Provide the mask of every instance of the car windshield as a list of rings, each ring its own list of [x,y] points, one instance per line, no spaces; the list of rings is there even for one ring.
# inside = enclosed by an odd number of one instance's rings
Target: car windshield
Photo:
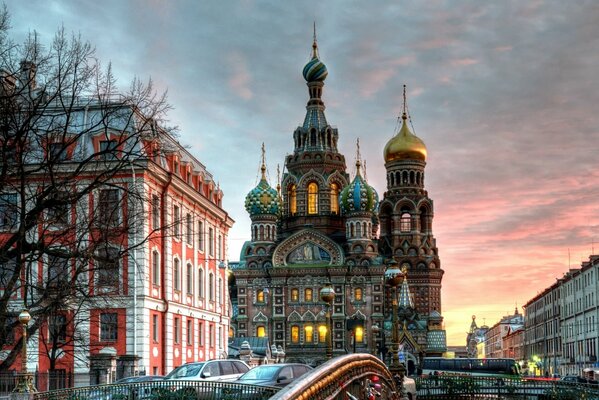
[[[178,367],[169,373],[164,379],[179,379],[189,377],[194,377],[198,375],[200,371],[204,364],[205,363],[197,363],[199,364],[183,365]]]
[[[242,376],[241,376],[239,380],[273,380],[280,368],[280,366],[260,366],[250,370]]]

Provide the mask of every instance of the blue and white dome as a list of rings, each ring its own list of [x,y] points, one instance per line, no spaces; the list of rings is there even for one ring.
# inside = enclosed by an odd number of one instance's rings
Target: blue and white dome
[[[353,212],[376,212],[378,205],[378,195],[374,188],[368,184],[360,174],[359,163],[357,165],[358,168],[356,175],[353,181],[342,190],[339,198],[341,210],[345,214]]]

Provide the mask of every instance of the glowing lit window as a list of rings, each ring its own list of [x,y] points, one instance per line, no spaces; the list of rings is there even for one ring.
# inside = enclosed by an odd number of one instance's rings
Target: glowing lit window
[[[304,327],[305,335],[305,342],[308,343],[312,343],[313,341],[313,327],[312,325],[308,325]]]
[[[293,288],[292,290],[291,288],[291,301],[297,302],[298,300],[299,302],[299,290],[297,288]]]
[[[234,330],[231,326],[229,329],[229,338],[233,338],[234,336]]]
[[[354,291],[354,300],[357,301],[362,301],[363,299],[363,293],[362,288],[355,288]]]
[[[358,325],[355,329],[355,339],[356,343],[363,343],[364,337],[363,327],[359,326]]]
[[[257,329],[257,337],[265,337],[266,333],[265,328],[264,326],[258,326]]]
[[[307,302],[312,302],[313,300],[313,290],[309,288],[306,288],[304,292],[304,301]]]
[[[411,216],[410,214],[406,212],[401,215],[400,222],[400,231],[403,232],[410,232],[411,230]]]
[[[291,329],[291,339],[292,343],[299,343],[299,326],[292,326]]]
[[[314,182],[313,182],[308,185],[308,214],[317,214],[318,212],[318,185]]]
[[[339,212],[339,187],[336,183],[332,183],[330,186],[330,190],[331,200],[330,198],[331,206],[331,213],[336,214],[340,213]]]
[[[288,194],[289,209],[289,213],[292,215],[296,214],[297,210],[297,198],[296,185],[292,185],[289,189]]]
[[[319,338],[319,342],[322,343],[326,342],[327,328],[325,325],[320,325],[318,328]]]
[[[261,303],[264,302],[264,291],[260,289],[258,291],[257,289],[256,300],[256,301]]]

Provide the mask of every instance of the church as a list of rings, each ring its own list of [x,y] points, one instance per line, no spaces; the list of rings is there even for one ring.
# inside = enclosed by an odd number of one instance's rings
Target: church
[[[261,181],[246,196],[245,207],[251,218],[251,239],[245,243],[241,251],[239,264],[233,268],[232,287],[233,314],[230,337],[266,337],[274,348],[284,352],[286,361],[319,365],[329,357],[354,352],[366,352],[390,360],[392,332],[396,330],[400,360],[405,361],[411,373],[416,370],[425,356],[441,356],[446,350],[446,339],[441,311],[441,284],[443,273],[433,232],[433,203],[424,187],[427,147],[409,128],[404,96],[404,110],[400,129],[383,150],[387,187],[381,199],[365,178],[358,143],[355,177],[346,172],[346,159],[338,150],[339,132],[326,119],[323,91],[328,71],[320,57],[315,36],[310,59],[302,70],[309,94],[304,121],[289,137],[294,151],[286,157],[284,170],[273,187],[266,178],[264,145],[262,150]],[[399,287],[390,287],[384,273],[394,264],[401,269],[403,278]],[[392,322],[393,304],[397,305],[398,321]]]

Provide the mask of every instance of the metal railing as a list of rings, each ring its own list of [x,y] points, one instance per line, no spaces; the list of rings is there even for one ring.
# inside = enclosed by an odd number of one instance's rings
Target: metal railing
[[[228,382],[204,381],[186,381],[162,380],[160,381],[140,382],[124,384],[110,384],[51,391],[35,394],[34,400],[197,400],[265,400],[270,398],[281,389],[275,387],[251,385]]]
[[[38,391],[44,391],[68,388],[73,387],[75,375],[71,371],[60,370],[44,372],[33,372],[33,382]],[[0,396],[10,394],[14,389],[16,387],[18,376],[16,372],[0,372]],[[90,376],[87,373],[86,376]]]
[[[471,376],[434,376],[417,378],[416,382],[419,400],[448,399],[476,399],[480,398],[519,399],[568,400],[599,399],[599,385],[577,384],[555,380],[541,380],[522,378],[514,378]]]

